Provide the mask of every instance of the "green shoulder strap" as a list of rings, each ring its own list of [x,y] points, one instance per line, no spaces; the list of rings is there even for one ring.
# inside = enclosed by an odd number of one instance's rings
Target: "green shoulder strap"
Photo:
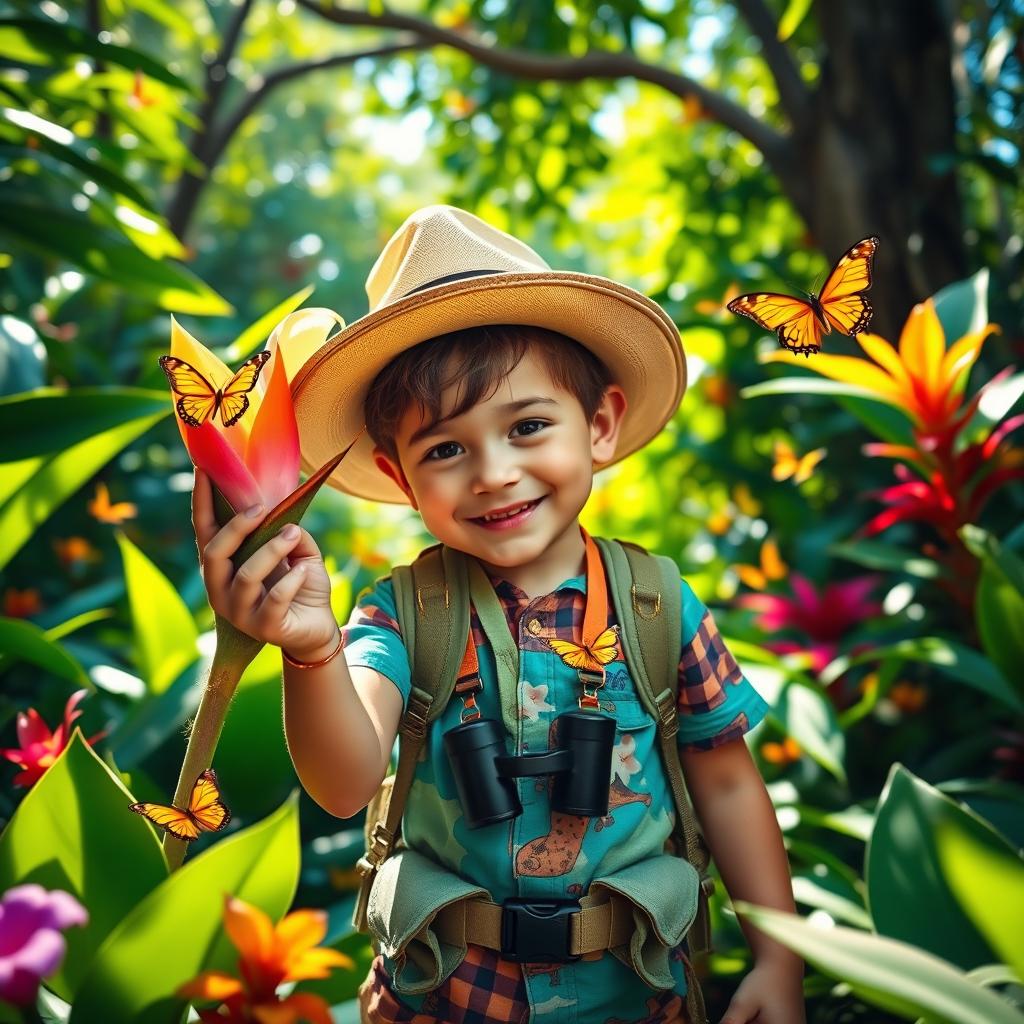
[[[708,900],[714,888],[714,880],[707,872],[710,856],[698,828],[685,786],[676,739],[678,730],[677,703],[681,623],[681,600],[678,568],[672,558],[652,554],[632,542],[594,537],[601,554],[620,629],[625,656],[643,704],[658,724],[661,753],[677,812],[676,841],[698,873],[701,887],[696,918],[687,938],[692,955],[710,951],[711,937]]]
[[[355,867],[361,876],[352,923],[358,931],[368,932],[366,917],[370,890],[379,867],[392,853],[417,762],[425,740],[429,724],[443,712],[454,687],[469,628],[468,567],[464,554],[439,544],[423,550],[411,566],[395,566],[391,575],[400,630],[410,661],[412,688],[399,728],[399,761],[390,789],[377,806],[375,822],[366,822],[367,848]]]

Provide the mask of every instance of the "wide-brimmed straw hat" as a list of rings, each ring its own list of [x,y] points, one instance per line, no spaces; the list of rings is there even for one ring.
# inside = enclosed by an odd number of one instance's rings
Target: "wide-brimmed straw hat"
[[[495,324],[526,324],[554,330],[574,339],[600,357],[626,395],[627,405],[614,458],[593,468],[611,466],[650,441],[676,411],[686,388],[686,364],[678,330],[668,315],[645,294],[604,277],[553,269],[528,246],[466,211],[447,205],[431,205],[414,212],[388,241],[365,281],[371,312],[340,330],[307,360],[292,380],[291,388],[299,430],[303,468],[311,473],[352,442],[364,425],[364,400],[374,378],[398,354],[425,340],[460,329]],[[404,492],[373,462],[373,440],[364,432],[328,482],[346,493],[381,502],[408,504]]]

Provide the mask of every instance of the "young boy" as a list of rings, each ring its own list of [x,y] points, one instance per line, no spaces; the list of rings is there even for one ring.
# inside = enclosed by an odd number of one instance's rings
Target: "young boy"
[[[412,504],[435,539],[475,560],[493,589],[510,634],[498,636],[473,606],[470,629],[483,689],[469,696],[455,693],[429,733],[402,818],[403,842],[487,892],[495,903],[519,897],[570,903],[586,895],[591,881],[663,852],[675,819],[672,798],[659,752],[656,724],[640,702],[618,642],[617,624],[593,541],[578,523],[596,471],[645,445],[673,415],[685,389],[685,364],[678,332],[663,310],[640,293],[598,276],[552,270],[526,245],[456,207],[432,206],[413,213],[388,243],[366,281],[372,311],[334,337],[302,367],[292,384],[305,465],[315,469],[367,428],[330,480],[338,489],[375,500]],[[229,558],[259,520],[259,510],[237,516],[217,532],[206,479],[196,474],[195,521],[211,603],[241,630],[283,648],[285,729],[296,772],[310,795],[329,812],[349,818],[367,806],[385,775],[412,682],[389,576],[360,595],[346,629],[340,631],[330,609],[330,586],[316,542],[302,528],[286,528],[232,574]],[[679,754],[689,793],[710,851],[731,897],[793,912],[788,862],[770,799],[743,738],[768,710],[723,644],[709,612],[681,579],[683,614],[679,661]],[[508,959],[497,949],[469,942],[465,958],[432,991],[410,991],[394,961],[380,953],[359,993],[363,1022],[463,1022],[686,1023],[687,957],[681,944],[670,952],[671,978],[656,985],[604,949],[559,964]],[[587,708],[616,719],[608,815],[588,817],[553,810],[546,778],[517,780],[522,810],[510,819],[470,828],[457,794],[443,735],[475,715],[504,721],[509,754],[555,750],[558,715]],[[740,920],[756,962],[733,996],[722,1024],[803,1024],[802,963],[797,956]],[[565,652],[601,633],[616,645],[599,690],[586,690]],[[498,683],[496,653],[517,666],[516,703],[510,718]],[[281,563],[291,568],[270,585]]]

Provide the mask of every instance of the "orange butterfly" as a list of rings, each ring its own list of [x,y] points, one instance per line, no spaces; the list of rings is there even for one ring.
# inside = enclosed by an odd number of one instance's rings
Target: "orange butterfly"
[[[88,512],[99,521],[104,523],[118,525],[131,518],[135,517],[138,509],[134,503],[126,502],[111,503],[108,489],[104,483],[97,482],[95,497],[87,503]]]
[[[880,239],[873,236],[859,241],[840,258],[829,274],[818,296],[806,293],[806,299],[777,293],[751,293],[739,296],[728,303],[727,308],[732,312],[746,316],[768,330],[776,331],[781,345],[795,353],[809,355],[820,351],[822,336],[835,330],[851,336],[868,329],[874,309],[864,294],[870,286],[873,260]]]
[[[618,626],[611,626],[601,633],[591,645],[580,645],[567,640],[545,638],[545,642],[561,657],[564,663],[573,668],[600,671],[602,667],[618,658]]]
[[[187,809],[183,810],[173,806],[144,802],[130,804],[130,809],[142,815],[180,840],[187,841],[195,840],[202,831],[216,832],[225,828],[231,818],[231,812],[222,801],[215,773],[212,768],[201,773],[194,784]]]
[[[793,477],[794,482],[798,484],[802,483],[809,479],[815,467],[827,455],[824,447],[815,449],[798,457],[793,449],[786,441],[776,440],[774,447],[774,464],[772,470],[772,476],[777,482]]]
[[[176,404],[181,419],[190,426],[198,427],[210,417],[215,416],[219,407],[222,422],[225,427],[230,427],[242,417],[249,406],[249,400],[246,393],[253,390],[263,367],[271,356],[269,351],[261,351],[246,361],[222,389],[215,389],[203,375],[188,363],[174,356],[166,355],[160,357],[159,363],[167,376],[173,391],[180,396]]]

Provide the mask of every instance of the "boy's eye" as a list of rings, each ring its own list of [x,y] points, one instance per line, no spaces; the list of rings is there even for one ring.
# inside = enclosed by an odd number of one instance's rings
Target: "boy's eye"
[[[446,456],[435,457],[439,452],[452,446],[457,447],[461,447],[457,442],[449,441],[436,446],[425,454],[424,461],[442,461],[446,459]],[[521,427],[532,425],[537,425],[542,428],[547,425],[547,421],[535,420],[524,420],[516,424],[512,431],[518,430]],[[518,436],[530,436],[538,432],[537,430],[531,430],[524,434]]]

